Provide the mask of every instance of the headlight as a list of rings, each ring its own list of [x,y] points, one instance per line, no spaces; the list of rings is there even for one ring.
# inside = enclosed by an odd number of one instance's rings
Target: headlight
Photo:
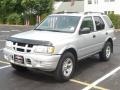
[[[51,46],[34,46],[34,52],[36,53],[40,53],[53,54],[55,50],[55,48]]]
[[[8,48],[12,48],[13,43],[10,41],[6,41],[6,43],[5,47]]]

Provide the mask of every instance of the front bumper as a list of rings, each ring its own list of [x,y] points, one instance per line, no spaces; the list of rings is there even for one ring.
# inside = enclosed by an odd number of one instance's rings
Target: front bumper
[[[15,64],[29,68],[34,68],[46,71],[54,71],[56,68],[59,61],[61,55],[45,55],[30,53],[23,53],[15,51],[5,48],[4,48],[3,52],[4,50],[4,58],[10,62],[11,63]],[[24,64],[22,64],[14,62],[14,55],[19,55],[24,57]],[[29,59],[29,63],[28,61]]]

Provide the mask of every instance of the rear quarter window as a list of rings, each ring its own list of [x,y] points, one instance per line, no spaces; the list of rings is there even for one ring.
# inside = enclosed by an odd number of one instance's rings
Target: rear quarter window
[[[107,16],[103,16],[103,17],[107,24],[109,28],[113,28],[113,25],[109,17]]]

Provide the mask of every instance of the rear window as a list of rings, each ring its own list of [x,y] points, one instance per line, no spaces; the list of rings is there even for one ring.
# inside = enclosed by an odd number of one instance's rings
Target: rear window
[[[113,25],[111,21],[108,16],[103,16],[103,17],[105,20],[109,28],[113,28]]]

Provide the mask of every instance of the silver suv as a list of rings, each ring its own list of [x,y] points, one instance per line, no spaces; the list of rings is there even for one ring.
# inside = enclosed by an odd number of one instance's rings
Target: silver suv
[[[77,61],[95,54],[99,54],[100,60],[104,61],[108,61],[110,58],[113,51],[113,41],[115,40],[114,33],[114,28],[111,21],[108,16],[105,15],[101,13],[97,13],[88,12],[84,13],[61,13],[49,15],[44,21],[33,30],[22,33],[15,35],[14,35],[7,39],[5,48],[4,49],[4,58],[8,60],[11,63],[12,67],[19,71],[25,71],[29,68],[39,69],[40,70],[54,73],[56,79],[60,81],[66,81],[70,79],[73,76],[77,62]]]

